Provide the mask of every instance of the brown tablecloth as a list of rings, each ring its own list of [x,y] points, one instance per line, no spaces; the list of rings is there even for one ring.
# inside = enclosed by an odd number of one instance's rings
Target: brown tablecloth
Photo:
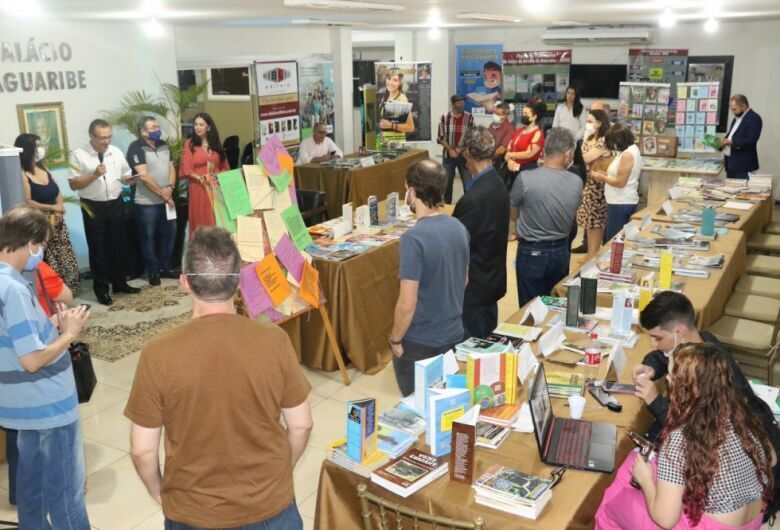
[[[748,237],[753,234],[761,231],[772,219],[773,198],[771,197],[755,205],[749,210],[737,210],[720,207],[715,210],[719,213],[729,213],[739,215],[740,219],[732,223],[729,223],[725,226],[731,229],[745,232]],[[641,219],[649,212],[653,221],[662,222],[671,222],[670,218],[664,213],[661,204],[656,203],[655,205],[646,207],[633,215],[632,219],[636,220]],[[690,208],[689,204],[676,201],[671,201],[675,210]],[[692,224],[701,224],[695,222]]]
[[[342,262],[337,262],[315,259],[314,265],[320,274],[320,283],[327,302],[326,308],[346,362],[350,361],[359,371],[371,374],[380,371],[391,357],[388,340],[393,321],[393,311],[399,292],[398,267],[398,241],[393,241]],[[282,326],[290,337],[302,363],[307,367],[332,371],[338,369],[335,359],[328,343],[324,325],[318,311],[312,311]]]
[[[428,158],[428,150],[410,150],[397,158],[374,166],[351,169],[333,169],[316,164],[307,164],[294,167],[296,186],[300,189],[325,191],[329,218],[334,218],[342,216],[342,205],[351,201],[353,208],[366,204],[369,196],[374,195],[381,200],[394,190],[402,197],[405,190],[405,172],[414,161]]]
[[[730,230],[726,236],[720,236],[714,241],[710,243],[710,250],[703,252],[694,252],[701,255],[725,254],[725,262],[722,269],[709,269],[710,277],[706,279],[686,277],[673,275],[673,282],[679,281],[684,282],[683,293],[691,300],[697,315],[697,323],[699,329],[706,330],[722,316],[724,308],[739,278],[745,274],[747,266],[746,241],[746,233],[736,230]],[[578,267],[555,287],[553,291],[557,296],[565,296],[567,289],[564,284],[579,273]],[[611,307],[611,294],[601,293],[597,299],[597,305]],[[635,244],[628,242],[625,248],[630,249],[635,248]],[[606,244],[601,250],[599,254],[606,252],[610,247]],[[651,237],[650,232],[643,232],[640,236]],[[640,269],[640,273],[646,272]]]
[[[593,518],[606,488],[611,484],[615,474],[568,470],[560,483],[553,491],[553,497],[537,520],[525,519],[478,504],[474,500],[473,490],[467,485],[451,482],[447,474],[408,498],[404,499],[337,465],[324,461],[321,470],[314,527],[321,530],[362,530],[359,504],[356,489],[358,484],[366,484],[372,493],[400,504],[426,513],[469,521],[478,516],[483,517],[486,530],[521,529],[593,529]],[[500,464],[541,477],[547,477],[553,468],[541,462],[534,434],[513,432],[498,450],[476,447],[475,479],[493,464]],[[588,394],[583,419],[611,423],[618,425],[617,469],[634,446],[627,434],[629,430],[645,433],[653,418],[646,410],[642,401],[632,396],[617,396],[624,409],[618,414],[598,405],[594,398]],[[645,354],[652,349],[647,336],[641,332],[636,348],[626,351],[628,362],[619,381],[630,382],[633,366],[640,363]],[[564,417],[569,417],[565,399],[553,399],[554,414]],[[546,371],[583,371],[582,367],[573,368],[544,361]],[[585,335],[567,332],[567,338],[574,341],[585,341]],[[509,321],[517,322],[523,311],[519,311]],[[373,509],[374,527],[381,528]],[[520,400],[525,401],[525,389],[520,390]],[[427,450],[421,439],[417,447]]]

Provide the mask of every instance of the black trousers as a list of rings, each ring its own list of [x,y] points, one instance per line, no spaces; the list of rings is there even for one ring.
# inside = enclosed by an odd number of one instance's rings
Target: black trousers
[[[126,262],[125,241],[127,236],[126,221],[123,202],[121,198],[108,201],[97,201],[81,199],[91,210],[91,216],[82,209],[85,231],[89,253],[89,264],[93,279],[93,287],[96,295],[102,295],[109,294],[109,286],[118,289],[126,285],[126,275],[124,266]]]
[[[491,334],[497,326],[498,322],[498,310],[497,303],[487,306],[463,306],[462,318],[463,324],[467,334],[471,337],[484,338]]]
[[[415,391],[415,382],[414,371],[415,361],[427,359],[446,352],[454,347],[456,343],[435,347],[427,346],[402,339],[402,345],[405,353],[399,358],[393,354],[393,363],[397,382],[403,396],[407,396]]]

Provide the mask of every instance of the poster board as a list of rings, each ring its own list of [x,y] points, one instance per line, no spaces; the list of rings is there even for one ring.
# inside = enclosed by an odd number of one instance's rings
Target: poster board
[[[258,99],[255,138],[261,145],[265,145],[269,138],[276,136],[286,147],[292,147],[300,144],[300,112],[297,63],[293,61],[271,61],[269,62],[255,62],[252,69],[255,77],[254,82]]]
[[[715,135],[719,118],[720,90],[720,85],[719,81],[709,82],[678,83],[675,113],[675,134],[679,138],[680,152],[715,152],[713,148],[705,146],[703,142],[705,135]]]
[[[617,116],[618,122],[630,127],[635,137],[646,135],[650,136],[663,134],[668,120],[668,108],[671,91],[670,84],[666,83],[620,82]]]
[[[727,56],[689,56],[688,63],[687,82],[719,82],[720,99],[719,106],[717,132],[723,133],[727,132],[728,120],[729,99],[731,94],[732,77],[734,62],[734,55]]]
[[[299,95],[301,140],[311,136],[314,125],[318,122],[326,123],[327,134],[331,136],[335,133],[335,97],[334,64],[330,55],[307,57],[298,61],[298,87]]]
[[[541,125],[551,125],[555,109],[558,103],[564,101],[566,89],[569,84],[569,73],[572,60],[572,50],[546,50],[544,51],[505,51],[502,55],[504,74],[504,88],[505,100],[517,103],[515,110],[516,117],[522,113],[522,104],[534,99],[539,99],[547,105],[547,116],[542,120]]]
[[[671,93],[669,104],[668,120],[666,126],[670,127],[674,125],[672,110],[676,106],[675,91],[677,83],[687,81],[687,71],[688,49],[663,49],[641,48],[630,48],[628,59],[628,82],[667,83],[671,85]]]
[[[456,93],[466,98],[466,111],[476,114],[492,114],[497,102],[503,101],[503,89],[502,44],[469,44],[456,46]]]
[[[377,101],[376,129],[383,141],[430,141],[432,136],[431,129],[431,78],[432,74],[431,63],[425,62],[376,62],[375,73],[377,92]],[[397,131],[399,127],[404,130]]]

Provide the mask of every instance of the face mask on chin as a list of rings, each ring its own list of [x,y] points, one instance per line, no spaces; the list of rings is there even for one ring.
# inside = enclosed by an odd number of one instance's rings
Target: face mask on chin
[[[37,265],[43,261],[44,253],[43,249],[43,245],[39,245],[38,251],[34,253],[32,251],[32,243],[28,243],[28,248],[29,256],[23,269],[25,271],[32,271],[36,269]]]
[[[588,137],[592,136],[595,132],[595,127],[593,124],[589,123],[585,126],[585,136]]]
[[[37,162],[41,162],[45,157],[46,152],[44,147],[41,146],[36,148],[35,161]]]
[[[410,192],[412,188],[408,188],[405,195],[405,203],[410,209],[412,213],[416,213],[416,208],[413,200],[410,204],[409,199],[409,192]]]
[[[674,335],[674,346],[671,350],[663,352],[667,359],[671,358],[671,357],[673,353],[676,349],[678,345],[677,333],[675,330]]]
[[[495,114],[493,116],[493,123],[498,124],[500,124],[503,120],[503,116],[502,116]]]

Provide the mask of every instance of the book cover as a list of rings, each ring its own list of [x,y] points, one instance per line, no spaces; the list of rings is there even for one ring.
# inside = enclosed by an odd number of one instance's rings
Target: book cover
[[[507,404],[487,409],[481,411],[479,417],[479,421],[502,425],[509,425],[515,422],[519,416],[520,406],[515,402],[514,404]]]
[[[462,416],[471,406],[469,389],[443,389],[427,388],[428,413],[426,417],[426,437],[425,441],[429,446],[432,454],[437,457],[449,454],[451,450],[451,433],[453,421]]]
[[[462,416],[454,421],[452,425],[451,438],[451,445],[452,449],[450,461],[450,477],[453,481],[470,484],[473,482],[473,477],[475,466],[475,449],[477,433],[477,417],[479,413],[479,407],[475,406]]]
[[[385,481],[401,491],[406,490],[447,464],[444,460],[414,448],[412,448],[396,459],[389,462],[375,471],[372,475],[372,480],[376,477]],[[381,480],[377,482],[381,484]]]
[[[565,325],[568,327],[577,327],[579,323],[579,316],[581,301],[581,287],[572,285],[567,288],[567,304],[565,320]]]
[[[417,440],[417,436],[412,435],[401,431],[394,430],[384,426],[380,426],[378,432],[377,446],[379,451],[385,452],[393,458],[397,457],[404,452]]]
[[[567,307],[567,300],[565,297],[541,296],[542,303],[546,305],[550,310],[554,311],[565,312]]]
[[[495,334],[504,335],[515,338],[519,338],[525,341],[532,342],[536,340],[542,332],[542,328],[509,323],[507,322],[502,322],[494,331]]]
[[[459,353],[470,354],[499,353],[507,350],[507,345],[499,342],[495,342],[485,339],[472,337],[455,346],[455,348]]]
[[[417,437],[425,431],[425,420],[412,408],[406,405],[402,402],[400,402],[392,408],[382,412],[379,416],[378,423],[381,426],[387,427],[393,430],[404,432]]]
[[[523,473],[494,463],[475,483],[475,489],[482,489],[496,494],[510,501],[531,505],[537,501],[550,487],[551,481]]]
[[[373,453],[377,450],[377,420],[376,399],[366,399],[347,402],[347,455],[353,460],[357,462],[363,462],[367,456]]]
[[[467,356],[467,386],[471,392],[472,404],[479,405],[483,410],[502,405],[515,403],[517,386],[517,354],[513,352],[503,352],[505,353],[488,354],[476,356],[471,355]]]
[[[477,445],[494,449],[498,448],[508,436],[512,430],[506,426],[495,425],[490,423],[479,422],[477,425]]]
[[[437,356],[415,362],[415,409],[424,416],[426,416],[427,408],[426,389],[431,387],[440,388],[444,386],[444,358],[442,354]]]
[[[586,315],[596,313],[597,297],[598,278],[591,278],[581,277],[581,312]]]

